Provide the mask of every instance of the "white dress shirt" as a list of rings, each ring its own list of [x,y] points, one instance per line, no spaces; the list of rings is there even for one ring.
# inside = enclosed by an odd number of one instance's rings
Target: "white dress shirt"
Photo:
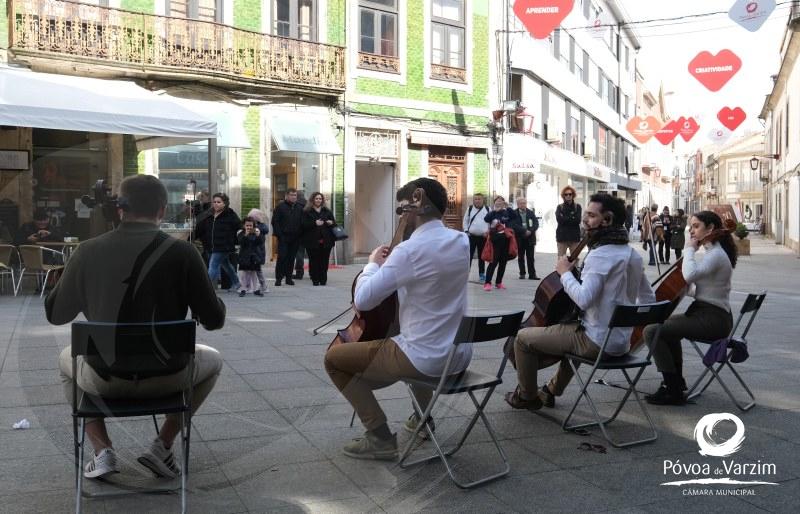
[[[705,255],[700,261],[696,260],[696,250],[690,246],[685,249],[682,270],[684,278],[690,286],[689,296],[693,296],[696,300],[711,304],[730,312],[729,296],[731,291],[732,265],[726,253],[719,243],[705,243]]]
[[[655,302],[655,295],[643,271],[643,262],[641,256],[629,246],[608,244],[590,251],[587,255],[581,275],[582,283],[577,280],[572,273],[566,273],[561,276],[561,281],[565,291],[583,312],[582,323],[588,336],[597,346],[601,346],[605,338],[609,322],[617,304],[637,304]],[[622,355],[628,351],[632,332],[632,328],[615,328],[611,335],[605,352],[611,355]]]
[[[469,267],[469,241],[465,233],[447,228],[439,219],[418,226],[409,239],[396,246],[382,267],[375,263],[367,264],[357,282],[354,297],[355,308],[360,311],[372,310],[393,292],[398,291],[400,334],[392,337],[418,371],[429,376],[437,376],[441,374],[461,320],[466,311]],[[454,356],[453,373],[463,371],[468,366],[472,353],[470,345],[459,345]]]

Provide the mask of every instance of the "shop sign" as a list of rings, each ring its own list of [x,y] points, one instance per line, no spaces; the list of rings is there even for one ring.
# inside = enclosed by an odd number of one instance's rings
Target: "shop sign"
[[[610,182],[611,174],[610,170],[604,168],[595,163],[586,163],[587,176],[600,182]]]
[[[728,14],[731,20],[738,24],[748,31],[753,32],[758,31],[776,7],[776,0],[737,0],[731,8]]]
[[[30,153],[26,150],[0,150],[0,170],[9,170],[24,171],[30,169]]]
[[[727,48],[714,55],[707,51],[703,51],[697,54],[690,62],[688,66],[688,72],[704,86],[712,92],[717,92],[741,69],[742,63],[741,59],[734,53]]]
[[[414,131],[410,131],[410,140],[411,144],[435,146],[475,148],[490,148],[490,138],[471,136],[464,136],[453,134]]]
[[[158,154],[158,164],[160,170],[206,169],[208,168],[208,150],[193,151],[189,150],[172,151],[161,149]]]

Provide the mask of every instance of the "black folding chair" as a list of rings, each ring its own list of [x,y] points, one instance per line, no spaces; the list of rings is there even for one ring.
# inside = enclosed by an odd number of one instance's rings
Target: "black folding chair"
[[[72,358],[72,408],[76,472],[76,512],[81,513],[81,497],[105,497],[141,493],[166,492],[165,488],[127,488],[123,491],[91,493],[83,490],[83,476],[86,418],[152,416],[157,434],[159,429],[155,415],[181,413],[182,460],[181,483],[181,512],[186,512],[186,492],[191,425],[192,385],[194,364],[196,323],[191,320],[162,322],[121,324],[92,322],[76,322],[72,324],[71,354]],[[162,397],[149,399],[127,398],[104,398],[79,390],[77,383],[77,359],[80,355],[87,366],[87,359],[98,374],[131,379],[170,375],[186,369],[186,385],[182,391]]]
[[[467,393],[475,406],[476,410],[457,444],[448,450],[443,449],[429,424],[420,422],[404,450],[399,460],[400,467],[405,468],[424,462],[440,458],[453,482],[460,488],[471,488],[506,475],[511,471],[508,461],[497,439],[495,432],[483,411],[496,387],[502,383],[502,375],[506,366],[508,350],[512,345],[524,315],[524,311],[509,314],[478,317],[463,317],[450,351],[441,377],[422,380],[406,379],[415,412],[420,420],[429,419],[439,396]],[[467,483],[460,481],[455,475],[447,458],[457,452],[463,445],[479,418],[482,420],[504,463],[504,470]],[[453,358],[458,345],[500,340],[504,338],[503,359],[495,376],[468,370],[455,374],[450,374]],[[406,463],[424,426],[429,438],[435,447],[437,453]],[[423,412],[411,388],[410,386],[427,387],[435,390],[428,406]],[[488,390],[480,402],[473,392],[484,389]]]
[[[581,387],[580,392],[567,416],[562,423],[562,429],[569,431],[595,426],[599,426],[606,440],[615,447],[620,448],[651,442],[657,440],[657,430],[636,388],[637,383],[647,366],[651,364],[650,357],[651,351],[643,358],[630,353],[620,356],[611,356],[604,353],[612,331],[616,328],[626,328],[654,324],[658,325],[656,339],[659,334],[663,323],[671,312],[669,300],[656,303],[637,305],[617,305],[608,326],[605,338],[597,357],[592,359],[569,353],[565,355]],[[628,384],[625,394],[610,417],[603,420],[587,389],[597,370],[621,370]],[[641,439],[626,441],[616,441],[608,433],[606,425],[614,421],[626,403],[632,392],[649,424],[652,435]],[[596,421],[586,423],[570,425],[569,422],[581,400],[585,396]],[[578,366],[582,363],[592,365],[591,371],[585,381],[579,376]],[[627,370],[638,368],[638,372],[632,380]]]
[[[749,294],[741,308],[739,315],[728,337],[728,347],[723,361],[716,366],[707,367],[690,388],[688,398],[692,399],[701,395],[716,378],[725,392],[741,411],[746,411],[752,408],[756,403],[754,395],[730,361],[733,344],[741,344],[748,345],[747,335],[757,315],[766,296],[766,290],[758,294]],[[750,399],[749,403],[740,403],[719,374],[723,367],[727,367],[742,387]],[[704,354],[698,346],[698,342],[710,344],[710,341],[700,341],[690,340],[690,342],[702,360]],[[735,335],[744,317],[749,314],[749,319],[745,327],[739,336]],[[712,375],[701,389],[699,387],[701,383],[710,372]]]

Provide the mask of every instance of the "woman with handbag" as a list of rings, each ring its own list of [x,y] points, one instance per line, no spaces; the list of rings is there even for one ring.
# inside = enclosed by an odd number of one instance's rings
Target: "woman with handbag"
[[[325,286],[327,282],[327,273],[330,254],[336,240],[332,229],[337,226],[332,212],[325,205],[325,199],[323,193],[313,192],[304,208],[302,220],[302,243],[309,256],[309,272],[314,286]]]
[[[491,281],[496,269],[497,277],[495,283],[496,289],[506,289],[503,283],[503,278],[509,255],[510,238],[514,237],[512,232],[511,237],[506,233],[506,229],[514,229],[519,222],[518,216],[513,209],[509,208],[503,196],[498,196],[494,198],[493,210],[486,215],[484,219],[489,225],[489,231],[488,240],[491,242],[493,257],[486,271],[484,287],[484,291],[491,291]]]

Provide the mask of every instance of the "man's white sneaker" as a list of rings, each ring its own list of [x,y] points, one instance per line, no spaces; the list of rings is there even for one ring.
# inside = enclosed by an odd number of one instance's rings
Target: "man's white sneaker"
[[[84,477],[92,479],[99,479],[114,473],[118,473],[116,454],[112,448],[104,448],[99,454],[95,454],[92,459],[85,466]]]
[[[180,475],[181,470],[175,459],[173,452],[165,447],[161,439],[157,437],[152,443],[150,448],[137,459],[139,463],[146,467],[159,478],[174,478]]]

